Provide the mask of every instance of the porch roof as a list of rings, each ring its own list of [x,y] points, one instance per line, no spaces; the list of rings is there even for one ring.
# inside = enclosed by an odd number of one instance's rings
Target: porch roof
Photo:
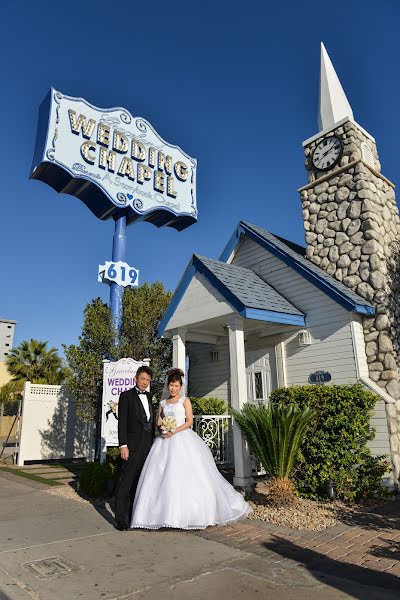
[[[194,254],[176,290],[159,327],[159,334],[162,335],[196,272],[200,273],[224,298],[240,315],[247,319],[254,319],[290,325],[305,326],[305,315],[272,287],[262,279],[253,270],[200,256]]]

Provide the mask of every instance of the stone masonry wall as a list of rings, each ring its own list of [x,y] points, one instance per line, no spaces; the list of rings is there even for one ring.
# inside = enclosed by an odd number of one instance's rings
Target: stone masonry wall
[[[322,138],[310,143],[305,149],[309,183],[301,192],[303,215],[307,246],[306,255],[311,261],[375,306],[376,316],[364,319],[363,324],[370,378],[386,391],[394,401],[386,404],[395,479],[399,480],[400,468],[400,398],[399,367],[400,349],[399,345],[400,319],[397,296],[400,291],[400,277],[396,277],[398,270],[398,244],[400,240],[400,220],[393,187],[380,173],[380,165],[375,144],[353,123],[349,122],[331,132],[341,139],[344,147],[340,163],[330,171],[317,172],[311,163],[312,152]],[[374,158],[374,169],[362,162],[361,143],[367,143]]]

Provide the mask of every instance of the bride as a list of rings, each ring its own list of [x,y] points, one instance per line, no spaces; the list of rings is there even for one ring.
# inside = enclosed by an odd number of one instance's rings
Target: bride
[[[132,511],[131,528],[158,529],[164,527],[187,529],[203,529],[211,525],[222,525],[236,520],[251,512],[251,508],[218,471],[209,448],[191,428],[193,423],[193,415],[190,399],[181,397],[183,372],[179,369],[173,369],[168,376],[169,399],[161,400],[157,415],[157,426],[161,428],[163,417],[174,417],[176,421],[176,428],[174,432],[166,432],[156,439],[145,462],[138,484]]]

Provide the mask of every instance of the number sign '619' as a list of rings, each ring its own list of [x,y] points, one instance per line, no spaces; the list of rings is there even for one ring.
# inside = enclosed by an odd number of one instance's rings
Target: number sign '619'
[[[98,282],[109,283],[107,284],[114,283],[124,287],[131,286],[138,286],[138,281],[139,271],[136,269],[130,266],[125,262],[119,261],[118,262],[106,261],[104,265],[99,265],[98,278]]]

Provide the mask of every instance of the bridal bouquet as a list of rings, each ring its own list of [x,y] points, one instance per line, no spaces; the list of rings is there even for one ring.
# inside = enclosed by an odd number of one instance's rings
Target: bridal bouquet
[[[171,416],[167,416],[162,419],[162,422],[161,429],[163,433],[171,432],[174,433],[176,429],[177,425],[177,423],[175,417]]]

